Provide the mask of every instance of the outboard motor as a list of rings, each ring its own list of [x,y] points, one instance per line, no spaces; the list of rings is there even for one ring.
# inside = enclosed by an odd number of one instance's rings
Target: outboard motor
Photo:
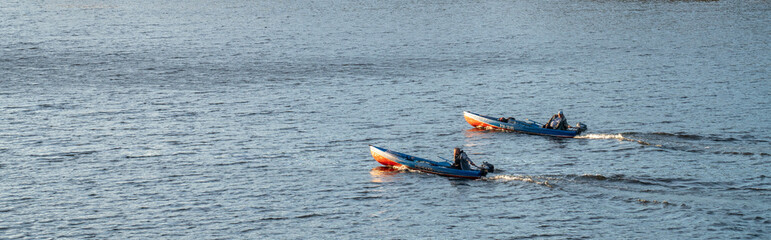
[[[494,172],[494,165],[491,164],[487,162],[483,162],[481,168],[483,170],[487,172],[492,173]]]
[[[587,130],[587,126],[586,125],[579,122],[576,125],[577,129],[578,128],[577,132],[580,133],[586,130]]]

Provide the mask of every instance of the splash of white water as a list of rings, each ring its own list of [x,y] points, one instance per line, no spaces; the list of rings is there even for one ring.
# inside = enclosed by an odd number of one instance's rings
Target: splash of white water
[[[515,181],[519,181],[533,183],[546,186],[551,188],[553,187],[547,180],[541,181],[537,181],[532,178],[532,177],[528,176],[524,176],[504,175],[497,175],[495,176],[486,178],[486,179],[491,180],[504,182]]]
[[[612,139],[627,140],[620,134],[586,134],[584,135],[580,135],[573,138],[592,139]]]

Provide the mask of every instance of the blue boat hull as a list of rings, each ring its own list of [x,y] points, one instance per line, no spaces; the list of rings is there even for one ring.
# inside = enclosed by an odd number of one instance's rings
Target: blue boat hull
[[[502,122],[497,120],[497,118],[482,115],[466,111],[464,111],[464,117],[468,123],[476,128],[500,130],[521,132],[531,134],[552,136],[559,137],[572,138],[579,134],[582,131],[578,129],[570,130],[562,130],[542,128],[542,124],[532,121],[511,120],[508,122]]]
[[[463,170],[450,167],[450,163],[442,161],[434,161],[397,152],[374,146],[370,146],[370,150],[373,157],[377,160],[384,158],[413,170],[417,170],[423,172],[435,174],[443,176],[473,179],[477,179],[486,176],[487,172],[483,170]],[[382,163],[382,160],[377,161]]]

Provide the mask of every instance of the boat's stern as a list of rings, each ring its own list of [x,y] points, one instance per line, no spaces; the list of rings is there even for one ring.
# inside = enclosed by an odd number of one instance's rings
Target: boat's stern
[[[588,129],[587,125],[583,124],[579,122],[576,125],[578,135],[579,134],[587,130]]]

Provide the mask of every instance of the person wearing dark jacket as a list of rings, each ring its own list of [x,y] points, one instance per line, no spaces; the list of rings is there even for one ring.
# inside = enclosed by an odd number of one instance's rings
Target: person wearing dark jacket
[[[468,157],[465,152],[461,150],[458,148],[454,148],[454,162],[451,167],[454,168],[464,170],[471,170],[471,166],[470,165],[477,167]]]
[[[562,130],[566,130],[570,127],[562,111],[559,111],[558,113],[551,117],[547,123],[542,127],[544,128]]]
[[[514,120],[515,122],[515,118],[513,117],[502,117],[498,119],[498,121],[508,123],[513,123]]]

